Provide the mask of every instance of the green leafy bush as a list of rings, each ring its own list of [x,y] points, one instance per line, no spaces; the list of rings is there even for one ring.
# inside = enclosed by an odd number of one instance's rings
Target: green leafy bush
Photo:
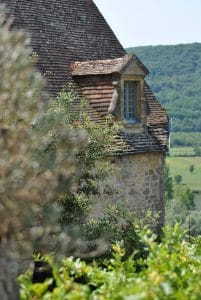
[[[116,242],[121,243],[124,250],[124,254],[123,259],[127,259],[131,254],[135,260],[141,257],[145,258],[147,255],[147,250],[144,243],[141,241],[140,233],[145,226],[150,226],[150,223],[154,229],[157,225],[157,215],[155,215],[149,210],[140,222],[135,213],[130,211],[121,204],[119,203],[108,207],[104,216],[97,219],[90,219],[85,225],[83,229],[83,234],[87,240],[96,242],[96,240],[103,239],[108,246],[108,250],[100,258],[100,262],[104,257],[111,258],[111,251],[112,245]]]
[[[201,148],[198,146],[194,146],[194,148],[193,149],[196,156],[201,156]]]
[[[31,280],[32,272],[28,270],[26,274],[20,276],[19,280],[21,287],[21,299],[24,300],[50,299],[54,300],[59,299],[84,299],[101,300],[118,299],[122,300],[135,299],[153,300],[158,299],[192,299],[199,300],[201,287],[201,258],[200,260],[201,247],[200,238],[194,240],[190,242],[186,240],[178,225],[173,228],[167,226],[164,230],[164,235],[162,240],[159,244],[155,240],[156,236],[152,234],[149,229],[141,233],[141,239],[149,249],[149,255],[145,258],[140,258],[138,262],[144,267],[140,272],[136,272],[136,262],[131,256],[126,260],[123,259],[125,252],[120,243],[113,246],[113,257],[105,261],[105,266],[99,267],[96,262],[89,264],[78,259],[68,258],[64,259],[61,264],[53,262],[51,258],[44,258],[52,265],[54,277],[56,281],[56,286],[52,291],[48,291],[48,287],[52,282],[53,279],[49,279],[43,283],[32,284]]]

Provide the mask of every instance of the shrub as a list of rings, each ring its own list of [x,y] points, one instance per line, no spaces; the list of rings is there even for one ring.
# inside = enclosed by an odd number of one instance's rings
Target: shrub
[[[197,146],[196,147],[195,145],[193,149],[196,156],[201,156],[201,147]]]
[[[189,166],[189,170],[192,174],[195,168],[193,164]]]
[[[150,226],[150,224],[154,227],[157,223],[157,217],[153,215],[154,214],[148,211],[143,221],[139,221],[134,212],[130,212],[130,211],[119,204],[116,205],[109,206],[104,216],[97,219],[92,219],[84,226],[83,230],[83,234],[87,240],[96,242],[96,240],[102,240],[107,243],[108,247],[103,255],[101,255],[100,260],[106,257],[109,258],[111,255],[111,250],[112,246],[110,246],[116,242],[121,243],[124,250],[124,259],[128,258],[129,256],[133,255],[133,259],[136,260],[141,257],[147,257],[147,250],[145,246],[142,242],[139,234],[147,221],[147,226]]]
[[[181,175],[175,175],[174,179],[176,183],[176,184],[180,184],[181,183],[183,179]]]
[[[44,85],[42,77],[33,67],[32,58],[32,50],[29,45],[30,39],[24,32],[10,30],[11,21],[7,22],[0,9],[0,68],[1,72],[0,81],[0,144],[1,148],[0,155],[0,217],[1,221],[0,234],[0,299],[16,299],[16,277],[21,265],[22,257],[31,257],[33,250],[33,241],[41,242],[43,250],[53,245],[53,237],[61,232],[57,223],[59,211],[54,201],[60,193],[68,192],[71,187],[71,179],[74,173],[75,153],[82,144],[83,140],[80,130],[74,131],[60,123],[61,126],[55,129],[59,142],[54,153],[54,164],[50,164],[50,160],[45,157],[38,157],[34,154],[40,149],[46,147],[50,139],[46,126],[38,131],[34,130],[34,125],[45,111],[44,101],[40,101],[44,96],[41,90]],[[68,157],[66,154],[68,148]]]
[[[36,153],[37,158],[42,158],[42,162],[46,161],[54,167],[56,155],[55,154],[62,140],[60,134],[61,127],[65,130],[74,133],[73,141],[77,138],[77,132],[81,132],[84,137],[85,142],[81,147],[74,149],[74,159],[72,169],[74,172],[70,178],[72,189],[58,195],[57,199],[55,199],[62,209],[62,213],[60,219],[62,226],[73,225],[81,225],[85,220],[90,208],[91,200],[92,196],[99,194],[99,182],[104,181],[112,170],[111,164],[106,160],[100,160],[107,155],[114,141],[114,137],[118,130],[118,126],[112,122],[112,118],[108,117],[103,124],[96,124],[91,122],[88,113],[88,102],[77,95],[76,89],[71,85],[67,85],[58,97],[57,101],[51,101],[46,112],[35,124],[35,130],[38,132],[44,131],[48,137],[46,143]],[[67,147],[63,156],[68,157],[71,151],[70,147]],[[75,108],[76,101],[76,110]]]
[[[140,299],[144,300],[167,299],[200,299],[200,294],[201,284],[200,280],[201,272],[201,261],[200,259],[201,247],[200,239],[196,239],[190,243],[185,240],[185,235],[181,231],[178,225],[173,228],[167,226],[164,230],[164,235],[162,240],[159,244],[155,240],[155,235],[150,234],[150,230],[142,233],[142,241],[146,244],[149,249],[149,253],[148,257],[139,260],[138,264],[147,265],[140,272],[136,272],[136,268],[135,261],[130,257],[126,260],[123,259],[125,253],[120,243],[113,246],[113,257],[107,260],[104,267],[99,267],[96,263],[88,264],[78,259],[68,258],[63,260],[61,264],[54,262],[49,258],[46,258],[53,268],[53,273],[56,284],[56,288],[49,292],[48,288],[52,283],[53,279],[49,278],[43,283],[32,284],[31,280],[32,276],[32,272],[28,271],[25,275],[21,275],[19,279],[21,286],[21,300],[36,299],[90,299],[94,300],[121,299]]]

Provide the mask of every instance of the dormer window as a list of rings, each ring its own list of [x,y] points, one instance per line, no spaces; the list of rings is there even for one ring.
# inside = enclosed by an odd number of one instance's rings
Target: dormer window
[[[129,123],[135,123],[137,120],[137,85],[136,81],[131,81],[131,80],[129,81],[124,81],[124,119]]]
[[[130,127],[129,124],[132,126],[133,125],[140,124],[142,119],[142,110],[143,80],[138,76],[123,76],[121,81],[122,97],[122,117],[127,125]]]
[[[144,78],[148,73],[147,69],[142,64],[135,55],[127,54],[124,56],[119,58],[102,60],[82,61],[78,61],[71,65],[72,71],[72,76],[74,80],[81,88],[82,94],[88,99],[91,106],[97,111],[100,116],[104,116],[108,114],[112,114],[115,120],[123,121],[123,128],[128,131],[142,132],[144,128],[145,113],[144,106]]]

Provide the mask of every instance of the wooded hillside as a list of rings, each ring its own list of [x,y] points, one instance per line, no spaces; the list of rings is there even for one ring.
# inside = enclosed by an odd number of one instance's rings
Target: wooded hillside
[[[151,74],[147,77],[147,81],[164,107],[168,110],[169,115],[173,118],[173,131],[194,132],[201,132],[201,43],[194,43],[192,44],[185,44],[161,46],[149,46],[129,48],[127,50],[128,52],[136,54],[149,70]]]

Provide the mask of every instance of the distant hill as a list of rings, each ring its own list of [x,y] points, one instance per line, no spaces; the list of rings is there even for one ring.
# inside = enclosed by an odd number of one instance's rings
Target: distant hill
[[[169,114],[173,119],[173,131],[194,132],[201,132],[201,43],[194,43],[192,44],[185,44],[161,46],[149,46],[129,48],[126,50],[130,53],[133,53],[137,55],[143,63],[149,70],[150,74],[147,78],[148,83],[162,104],[167,110]]]

